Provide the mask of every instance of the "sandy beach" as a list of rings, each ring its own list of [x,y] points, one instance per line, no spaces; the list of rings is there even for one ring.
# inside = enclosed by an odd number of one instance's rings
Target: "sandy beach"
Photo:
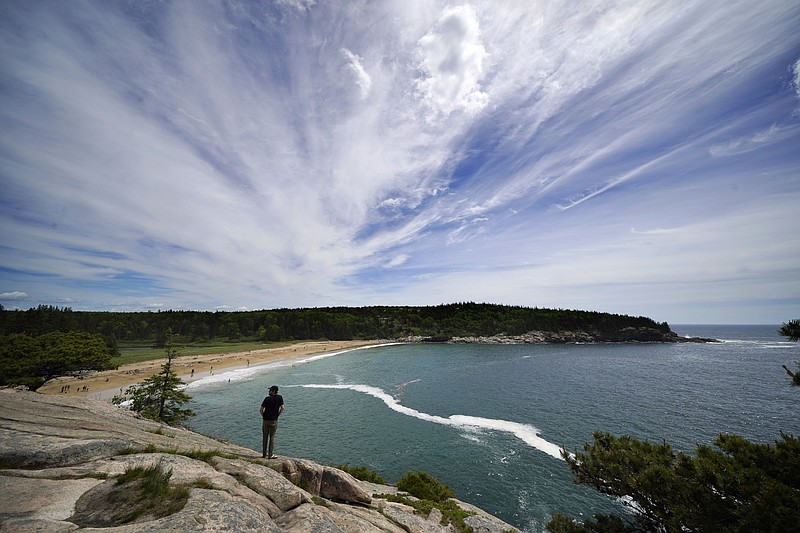
[[[295,358],[299,359],[314,355],[372,345],[382,344],[387,341],[332,341],[302,342],[286,346],[246,351],[211,354],[179,356],[173,359],[173,369],[187,383],[210,376],[237,369],[272,363]],[[114,370],[92,372],[80,377],[70,376],[55,378],[39,388],[38,392],[50,394],[66,394],[83,396],[110,401],[113,396],[131,385],[138,383],[160,371],[165,358],[123,365]]]

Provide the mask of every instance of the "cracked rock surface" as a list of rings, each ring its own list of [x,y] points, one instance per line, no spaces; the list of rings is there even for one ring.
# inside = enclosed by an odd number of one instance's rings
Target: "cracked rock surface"
[[[358,481],[343,471],[308,460],[285,457],[265,461],[253,450],[209,438],[182,428],[164,426],[106,402],[86,398],[4,389],[0,391],[0,531],[33,532],[112,531],[116,533],[207,531],[266,532],[454,532],[453,526],[440,524],[441,514],[435,509],[427,516],[420,516],[409,506],[373,497],[377,494],[397,492],[394,487]],[[188,487],[188,498],[183,508],[163,517],[143,515],[128,523],[119,523],[120,510],[112,496],[126,489],[114,480],[131,468],[156,466],[172,473],[169,483]],[[477,533],[496,533],[511,531],[515,528],[471,505],[456,502],[472,514],[465,521]]]

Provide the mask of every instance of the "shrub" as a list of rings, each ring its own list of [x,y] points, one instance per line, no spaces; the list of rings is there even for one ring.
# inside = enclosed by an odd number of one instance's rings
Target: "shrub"
[[[414,496],[420,499],[430,500],[436,502],[442,502],[450,498],[455,497],[455,493],[447,486],[438,481],[436,478],[425,472],[408,472],[397,484],[397,488]]]
[[[367,469],[366,467],[360,466],[351,467],[346,464],[341,465],[337,465],[334,467],[348,473],[357,479],[360,480],[378,484],[387,484],[387,481],[375,472]]]

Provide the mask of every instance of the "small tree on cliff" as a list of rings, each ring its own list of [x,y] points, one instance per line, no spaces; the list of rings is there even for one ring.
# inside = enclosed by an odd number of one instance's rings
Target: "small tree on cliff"
[[[800,440],[784,433],[774,445],[753,443],[739,436],[721,434],[714,442],[715,448],[699,445],[694,456],[674,451],[669,444],[641,441],[628,436],[615,437],[607,433],[594,433],[594,443],[584,445],[584,453],[563,454],[578,483],[587,484],[603,493],[619,497],[632,508],[632,512],[619,515],[597,515],[581,524],[562,514],[556,514],[546,526],[547,530],[556,533],[632,533],[636,532],[669,533],[712,531],[726,533],[749,531],[796,532],[797,510],[800,506]]]
[[[183,405],[191,400],[191,396],[185,393],[182,387],[186,384],[172,369],[172,359],[178,354],[173,344],[171,331],[168,331],[165,349],[167,359],[159,373],[144,380],[139,384],[129,387],[126,391],[124,397],[115,396],[111,402],[118,405],[129,399],[131,403],[130,409],[135,411],[150,419],[163,422],[170,425],[175,425],[195,414],[191,409],[182,409]]]
[[[790,341],[796,341],[800,340],[800,319],[794,319],[782,324],[781,328],[778,331],[780,335],[788,337]],[[784,364],[783,367],[787,373],[792,379],[792,384],[796,386],[800,386],[800,361],[796,361],[799,371],[793,372]]]

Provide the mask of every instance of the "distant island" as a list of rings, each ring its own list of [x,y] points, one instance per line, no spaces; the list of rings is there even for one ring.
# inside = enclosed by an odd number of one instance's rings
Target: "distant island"
[[[273,342],[307,340],[353,340],[394,339],[409,342],[556,343],[619,342],[706,342],[714,339],[691,339],[677,336],[666,322],[659,323],[650,318],[581,310],[553,309],[468,302],[431,306],[383,306],[280,309],[233,312],[186,311],[131,312],[75,311],[66,307],[40,306],[26,310],[8,310],[0,307],[0,335],[23,334],[35,336],[53,332],[78,331],[100,335],[114,351],[118,344],[145,343],[157,347],[163,346],[168,331],[180,342],[198,343],[222,340],[229,342]]]

